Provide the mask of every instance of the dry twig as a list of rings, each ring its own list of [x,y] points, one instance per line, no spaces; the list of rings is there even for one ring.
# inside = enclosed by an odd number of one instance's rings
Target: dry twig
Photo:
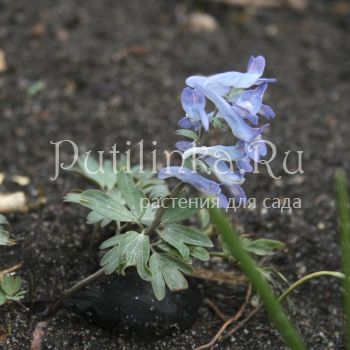
[[[19,263],[9,268],[2,271],[0,271],[0,281],[2,280],[5,275],[12,273],[18,270],[22,265],[22,263]]]
[[[209,305],[211,307],[221,320],[225,322],[229,317],[220,310],[219,308],[212,300],[208,299],[206,301]]]
[[[211,281],[224,283],[229,284],[236,284],[245,285],[247,281],[244,275],[239,275],[231,273],[225,272],[206,269],[194,269],[194,270],[191,276],[192,277],[199,279],[207,280]]]
[[[211,347],[215,344],[226,329],[233,323],[239,320],[245,310],[248,304],[251,296],[252,290],[251,284],[250,286],[249,284],[245,298],[245,300],[235,315],[227,320],[221,327],[219,330],[209,343],[200,346],[194,349],[197,350],[201,350],[206,349]]]

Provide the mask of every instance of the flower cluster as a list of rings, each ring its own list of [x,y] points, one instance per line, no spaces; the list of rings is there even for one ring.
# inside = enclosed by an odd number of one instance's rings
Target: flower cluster
[[[228,196],[238,201],[243,201],[247,198],[241,186],[245,179],[245,173],[253,171],[252,161],[257,163],[267,152],[267,148],[262,136],[264,130],[268,124],[258,126],[260,117],[270,120],[276,116],[270,106],[263,104],[263,97],[269,83],[277,81],[271,78],[262,78],[265,66],[265,59],[261,56],[250,58],[246,72],[229,72],[217,74],[208,77],[200,76],[191,76],[186,81],[187,86],[183,91],[181,97],[182,106],[186,114],[179,122],[179,126],[191,132],[181,134],[191,138],[194,142],[182,141],[177,143],[177,148],[183,152],[183,159],[186,160],[200,156],[193,164],[201,164],[200,171],[196,167],[192,168],[185,162],[183,167],[172,166],[161,169],[158,176],[162,179],[175,177],[191,185],[204,194],[219,198],[221,208],[228,206]],[[226,126],[230,129],[236,140],[234,145],[225,145],[207,146],[203,145],[204,137],[211,128]],[[213,110],[207,111],[207,101],[213,106]],[[216,179],[211,179],[202,175],[210,175]]]

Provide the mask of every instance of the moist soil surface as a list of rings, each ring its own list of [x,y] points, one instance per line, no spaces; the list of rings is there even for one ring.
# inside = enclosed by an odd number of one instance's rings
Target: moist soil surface
[[[56,181],[51,181],[55,168],[54,142],[69,139],[77,143],[81,150],[109,150],[116,142],[121,153],[130,147],[125,144],[128,140],[135,144],[143,138],[146,153],[155,149],[151,142],[156,139],[159,152],[173,148],[177,121],[182,115],[179,96],[188,74],[209,74],[230,70],[244,70],[249,56],[261,54],[267,58],[266,76],[278,78],[278,83],[270,87],[267,99],[278,115],[265,135],[277,145],[278,154],[272,168],[278,180],[273,179],[264,171],[248,176],[244,187],[249,197],[257,198],[257,208],[229,213],[240,231],[256,238],[271,238],[285,241],[287,248],[268,262],[292,281],[305,274],[319,270],[340,270],[340,260],[333,178],[336,167],[343,167],[349,174],[350,124],[349,120],[350,28],[349,12],[345,2],[316,1],[308,9],[299,12],[286,7],[270,9],[242,9],[212,2],[176,2],[156,0],[103,1],[2,0],[0,4],[0,48],[5,54],[7,67],[0,75],[1,117],[0,121],[1,169],[7,176],[1,191],[25,190],[32,203],[44,192],[47,203],[24,214],[8,214],[15,237],[20,239],[15,247],[0,248],[0,266],[5,268],[22,261],[21,275],[28,291],[31,279],[34,292],[25,299],[26,307],[35,299],[34,311],[29,315],[17,303],[0,308],[0,349],[28,349],[36,323],[42,320],[40,312],[68,286],[96,270],[98,263],[98,245],[103,237],[96,237],[85,222],[86,210],[62,203],[62,197],[72,189],[87,188],[89,184],[69,173],[61,173]],[[199,310],[200,315],[192,328],[162,337],[142,337],[104,329],[89,323],[69,311],[61,310],[47,325],[41,349],[190,349],[209,341],[223,322],[205,303]],[[292,318],[311,349],[344,349],[340,282],[331,278],[325,277],[309,282],[292,295],[293,307]],[[287,349],[264,313],[260,312],[240,330],[217,346],[221,349],[254,350]],[[229,315],[235,314],[244,300],[245,287],[200,282],[201,293]],[[210,13],[218,23],[217,31],[194,33],[185,23],[187,14],[199,10]],[[263,198],[301,198],[302,207],[293,211],[262,208]],[[303,151],[303,175],[289,175],[282,171],[284,152],[293,150],[288,164],[294,171],[296,150]],[[24,189],[10,182],[11,175],[26,175],[32,180]],[[210,267],[230,271],[233,267],[215,260]],[[72,150],[68,144],[62,150],[61,158],[70,161]],[[216,141],[230,142],[230,137],[218,135]],[[111,235],[107,228],[101,236]]]

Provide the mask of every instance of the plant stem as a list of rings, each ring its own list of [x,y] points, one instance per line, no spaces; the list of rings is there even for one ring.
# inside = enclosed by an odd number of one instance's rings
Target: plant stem
[[[248,253],[243,249],[241,241],[237,233],[228,221],[220,209],[213,207],[209,209],[212,220],[225,241],[231,254],[241,265],[242,269],[250,280],[254,289],[258,292],[262,299],[265,306],[269,313],[270,317],[286,343],[291,350],[306,350],[305,346],[300,336],[291,323],[280,304],[279,304],[266,280],[258,269],[255,263]]]
[[[144,234],[150,234],[157,228],[160,223],[166,209],[168,209],[164,206],[161,206],[158,210],[154,219],[150,226],[145,229]],[[185,184],[181,182],[177,185],[176,185],[172,191],[166,198],[170,199],[171,198],[176,198],[181,192],[184,188]]]
[[[343,273],[345,274],[344,287],[344,304],[346,324],[346,349],[350,350],[350,217],[348,189],[346,174],[343,170],[339,169],[336,173],[335,180],[336,178],[337,202],[338,212],[338,216],[341,240],[342,255]]]
[[[291,285],[279,296],[278,301],[281,302],[288,297],[288,296],[292,291],[306,282],[312,279],[323,276],[329,276],[338,278],[343,279],[345,278],[344,274],[341,273],[336,271],[318,271],[313,273],[312,273],[305,276],[295,282]]]
[[[230,256],[223,252],[214,251],[210,251],[209,254],[212,257],[222,257],[220,258],[228,259]]]
[[[54,302],[45,312],[45,316],[50,316],[57,312],[64,300],[66,299],[81,289],[92,283],[100,278],[104,275],[104,269],[102,268],[97,271],[91,275],[78,282],[75,284],[69,289],[65,291],[64,292],[61,297]]]

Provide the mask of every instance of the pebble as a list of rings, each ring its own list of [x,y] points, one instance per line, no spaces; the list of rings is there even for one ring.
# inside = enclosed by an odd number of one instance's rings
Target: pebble
[[[159,335],[171,332],[172,330],[189,328],[196,321],[198,310],[202,303],[202,299],[201,295],[197,289],[193,287],[183,291],[177,292],[170,292],[168,289],[166,296],[162,301],[158,301],[154,296],[151,283],[144,281],[135,273],[131,273],[124,276],[115,274],[108,276],[96,282],[87,288],[78,292],[69,299],[65,306],[69,309],[77,313],[85,319],[102,327],[122,332],[133,332],[144,333],[150,335]]]
[[[187,18],[186,24],[185,26],[189,31],[197,33],[206,32],[212,32],[216,30],[217,30],[218,26],[216,19],[212,16],[208,14],[201,12],[194,12],[190,14],[189,14]]]

